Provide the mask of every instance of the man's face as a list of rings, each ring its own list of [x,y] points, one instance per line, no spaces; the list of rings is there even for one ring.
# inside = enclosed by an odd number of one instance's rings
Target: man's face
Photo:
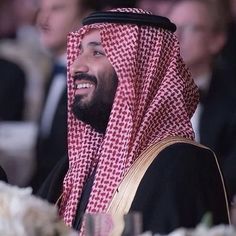
[[[62,54],[66,52],[67,35],[69,31],[73,31],[80,27],[81,21],[81,15],[78,8],[78,0],[41,0],[40,8],[37,19],[37,24],[39,28],[42,44],[54,54],[57,56]]]
[[[80,47],[80,52],[78,57],[71,66],[71,74],[74,79],[75,98],[72,110],[77,118],[89,124],[101,133],[105,132],[116,91],[118,82],[117,76],[114,69],[105,54],[105,52],[101,44],[101,38],[98,30],[92,30],[83,37]]]
[[[211,25],[211,20],[207,11],[207,7],[203,3],[197,2],[188,1],[184,1],[176,4],[171,11],[169,17],[177,26],[177,30],[176,33],[180,43],[181,55],[186,63],[190,68],[199,65],[197,64],[208,63],[211,59],[213,53],[212,48],[214,42],[214,36]]]

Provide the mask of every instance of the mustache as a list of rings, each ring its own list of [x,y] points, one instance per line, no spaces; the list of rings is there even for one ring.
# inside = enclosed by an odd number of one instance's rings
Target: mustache
[[[90,75],[86,73],[79,73],[73,76],[74,82],[77,80],[87,80],[92,82],[96,84],[97,84],[97,78],[94,76]]]

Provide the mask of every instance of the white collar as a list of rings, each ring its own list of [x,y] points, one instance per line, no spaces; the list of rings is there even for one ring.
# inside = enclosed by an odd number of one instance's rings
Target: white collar
[[[212,76],[212,73],[210,72],[208,73],[206,73],[199,76],[195,78],[194,77],[194,81],[197,86],[200,90],[205,92],[206,93],[207,93],[209,89]]]

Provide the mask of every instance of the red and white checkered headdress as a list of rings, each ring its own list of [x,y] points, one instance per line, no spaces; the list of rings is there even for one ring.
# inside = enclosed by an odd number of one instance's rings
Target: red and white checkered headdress
[[[80,30],[69,35],[68,48],[68,69],[78,55],[78,46],[83,36],[92,29],[99,29],[101,36],[102,44],[107,57],[117,73],[119,82],[109,121],[105,135],[101,135],[89,126],[76,119],[70,109],[74,96],[73,79],[68,71],[68,106],[69,110],[68,119],[69,170],[64,180],[63,189],[63,197],[60,208],[60,213],[67,224],[71,225],[76,212],[77,205],[80,200],[82,190],[87,178],[96,164],[96,173],[94,182],[86,210],[86,212],[105,212],[121,180],[131,165],[148,146],[168,136],[180,136],[192,139],[194,135],[191,126],[190,119],[197,106],[198,98],[197,89],[186,68],[179,53],[179,44],[172,31],[159,27],[127,23],[106,23],[102,22],[84,26]],[[151,14],[139,9],[117,9],[116,12],[131,12],[141,14]]]

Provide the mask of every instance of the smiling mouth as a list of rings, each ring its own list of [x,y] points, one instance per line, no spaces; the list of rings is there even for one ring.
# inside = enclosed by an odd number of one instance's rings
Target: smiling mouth
[[[75,94],[78,95],[85,95],[91,92],[95,89],[95,84],[92,82],[84,81],[85,80],[81,81],[76,81],[74,85],[75,90]]]
[[[75,85],[75,88],[78,89],[84,89],[93,87],[95,85],[88,83],[81,83],[83,84],[79,84]]]

